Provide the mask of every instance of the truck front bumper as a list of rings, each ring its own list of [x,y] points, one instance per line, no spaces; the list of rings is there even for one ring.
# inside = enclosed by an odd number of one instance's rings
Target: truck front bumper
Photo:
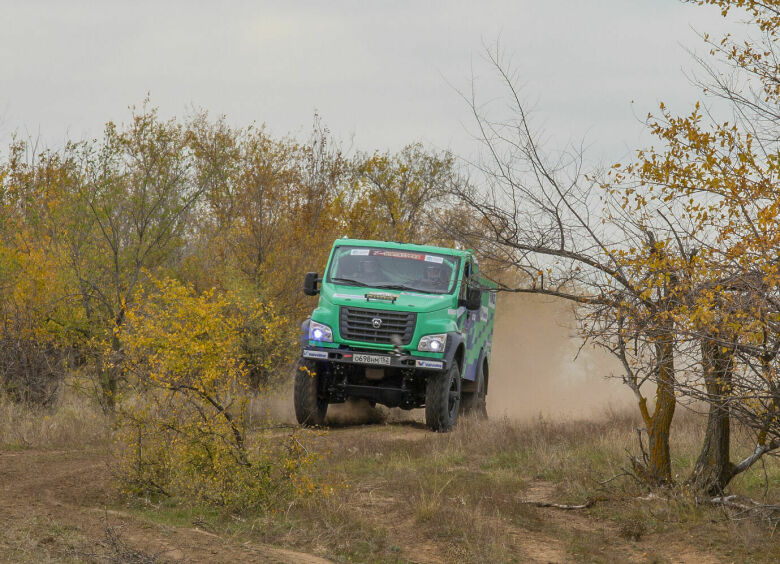
[[[303,358],[326,362],[332,362],[346,364],[354,364],[376,368],[388,368],[413,369],[437,371],[448,370],[448,360],[418,357],[407,354],[399,355],[389,351],[363,350],[348,348],[341,348],[337,349],[312,346],[304,346],[302,354]]]

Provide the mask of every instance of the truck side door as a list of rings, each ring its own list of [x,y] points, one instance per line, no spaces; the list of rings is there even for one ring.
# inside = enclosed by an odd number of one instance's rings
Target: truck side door
[[[481,325],[484,325],[480,321],[480,310],[470,311],[464,308],[465,312],[465,318],[461,329],[464,340],[465,347],[464,364],[462,378],[473,381],[476,376],[476,372],[477,362],[480,354],[479,337]],[[469,258],[464,267],[464,271],[463,282],[461,288],[461,297],[463,301],[460,303],[465,303],[467,292],[470,287],[474,287],[478,285],[478,278],[477,271],[478,267],[472,258]]]

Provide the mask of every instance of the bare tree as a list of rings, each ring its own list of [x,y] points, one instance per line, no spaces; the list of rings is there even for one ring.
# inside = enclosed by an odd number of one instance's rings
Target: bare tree
[[[652,484],[671,481],[669,432],[675,408],[675,348],[677,341],[673,311],[681,299],[686,267],[692,256],[669,245],[669,230],[662,229],[662,219],[649,208],[630,213],[620,198],[593,177],[583,174],[583,154],[580,146],[555,154],[544,151],[510,72],[501,60],[499,51],[488,52],[488,60],[506,88],[513,117],[495,121],[479,106],[474,91],[468,99],[487,158],[472,164],[481,181],[480,185],[454,186],[453,191],[460,202],[476,212],[477,222],[449,224],[454,236],[482,249],[492,261],[523,273],[523,285],[502,287],[506,291],[544,294],[569,300],[578,305],[584,338],[609,350],[619,358],[625,370],[623,380],[635,394],[650,442],[644,460],[635,459],[636,470]],[[646,382],[656,382],[655,406],[650,410],[643,390]]]

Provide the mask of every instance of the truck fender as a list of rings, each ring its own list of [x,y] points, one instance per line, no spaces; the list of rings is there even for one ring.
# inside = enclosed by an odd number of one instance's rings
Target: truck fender
[[[444,357],[446,361],[447,366],[451,366],[453,362],[457,362],[463,371],[463,363],[464,359],[463,355],[465,352],[462,346],[464,343],[464,339],[461,333],[452,331],[447,333],[447,339],[445,353]],[[456,354],[459,350],[464,352],[460,354],[460,358],[456,358]]]
[[[477,377],[483,369],[484,363],[488,361],[489,351],[484,348],[480,350],[480,354],[471,372],[473,379],[468,379],[464,374],[464,382],[462,387],[462,391],[467,392],[475,392],[477,388]],[[484,373],[485,383],[485,389],[487,391],[488,373]]]
[[[301,334],[300,338],[302,347],[306,347],[308,344],[309,327],[311,319],[310,317],[305,319],[301,325]]]

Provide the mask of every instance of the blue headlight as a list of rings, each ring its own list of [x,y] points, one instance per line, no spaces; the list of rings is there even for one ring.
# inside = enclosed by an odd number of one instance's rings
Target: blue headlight
[[[333,337],[331,328],[324,324],[318,323],[314,321],[310,321],[309,328],[309,340],[324,342],[333,342]]]

